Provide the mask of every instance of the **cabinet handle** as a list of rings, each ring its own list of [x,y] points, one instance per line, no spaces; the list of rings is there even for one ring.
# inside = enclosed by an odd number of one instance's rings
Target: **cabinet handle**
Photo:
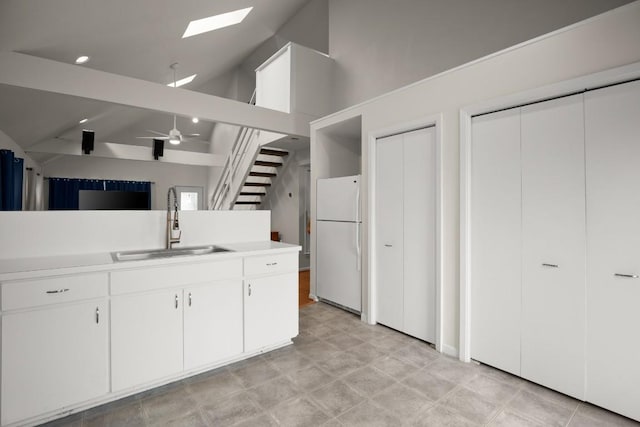
[[[252,292],[251,288],[251,284],[249,284],[248,287],[248,294],[250,297]]]
[[[178,309],[178,296],[176,293],[175,298],[175,309]]]
[[[385,244],[384,246],[389,248],[393,246],[394,245],[389,244]]]
[[[47,294],[51,294],[64,293],[69,291],[71,289],[65,288],[64,289],[52,290],[46,291]]]
[[[268,263],[265,265],[270,266],[274,266],[278,264],[277,262],[271,262],[273,263]]]
[[[95,320],[96,318],[96,324],[99,324],[99,319],[100,315],[99,308],[98,306],[96,309]]]
[[[190,308],[192,305],[192,294],[193,293],[189,292],[188,297],[188,304]]]
[[[556,264],[542,263],[542,266],[546,267],[559,268],[559,265]]]
[[[631,278],[635,279],[639,277],[638,275],[632,274],[625,274],[615,273],[614,276],[619,277],[627,278]]]

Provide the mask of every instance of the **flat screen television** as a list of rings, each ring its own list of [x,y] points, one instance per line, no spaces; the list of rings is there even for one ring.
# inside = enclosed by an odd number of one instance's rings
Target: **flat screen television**
[[[79,210],[149,210],[149,193],[145,192],[119,191],[89,190],[79,190]]]

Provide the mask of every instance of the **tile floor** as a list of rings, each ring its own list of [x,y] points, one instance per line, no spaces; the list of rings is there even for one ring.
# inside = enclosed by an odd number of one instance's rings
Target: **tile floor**
[[[356,316],[319,302],[300,309],[300,335],[291,346],[103,406],[48,424],[54,426],[343,426],[629,426],[640,424],[486,366],[463,363],[440,354],[424,343],[382,326],[370,326],[360,322]]]

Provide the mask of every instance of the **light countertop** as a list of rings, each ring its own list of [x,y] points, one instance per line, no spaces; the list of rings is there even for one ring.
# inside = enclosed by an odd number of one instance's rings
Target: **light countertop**
[[[250,256],[280,252],[301,251],[301,246],[271,241],[259,241],[255,242],[229,243],[213,243],[216,245],[232,251],[201,255],[179,256],[173,257],[133,261],[114,261],[110,252],[87,254],[86,253],[26,258],[0,259],[0,281],[13,280],[54,275],[111,270],[189,262],[209,262],[216,259],[226,259],[241,256]]]

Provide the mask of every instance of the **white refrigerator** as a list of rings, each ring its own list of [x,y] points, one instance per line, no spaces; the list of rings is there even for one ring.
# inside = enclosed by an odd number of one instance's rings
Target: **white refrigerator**
[[[318,297],[324,300],[338,304],[356,312],[361,312],[361,232],[360,175],[335,178],[317,179],[316,218],[316,292]]]

